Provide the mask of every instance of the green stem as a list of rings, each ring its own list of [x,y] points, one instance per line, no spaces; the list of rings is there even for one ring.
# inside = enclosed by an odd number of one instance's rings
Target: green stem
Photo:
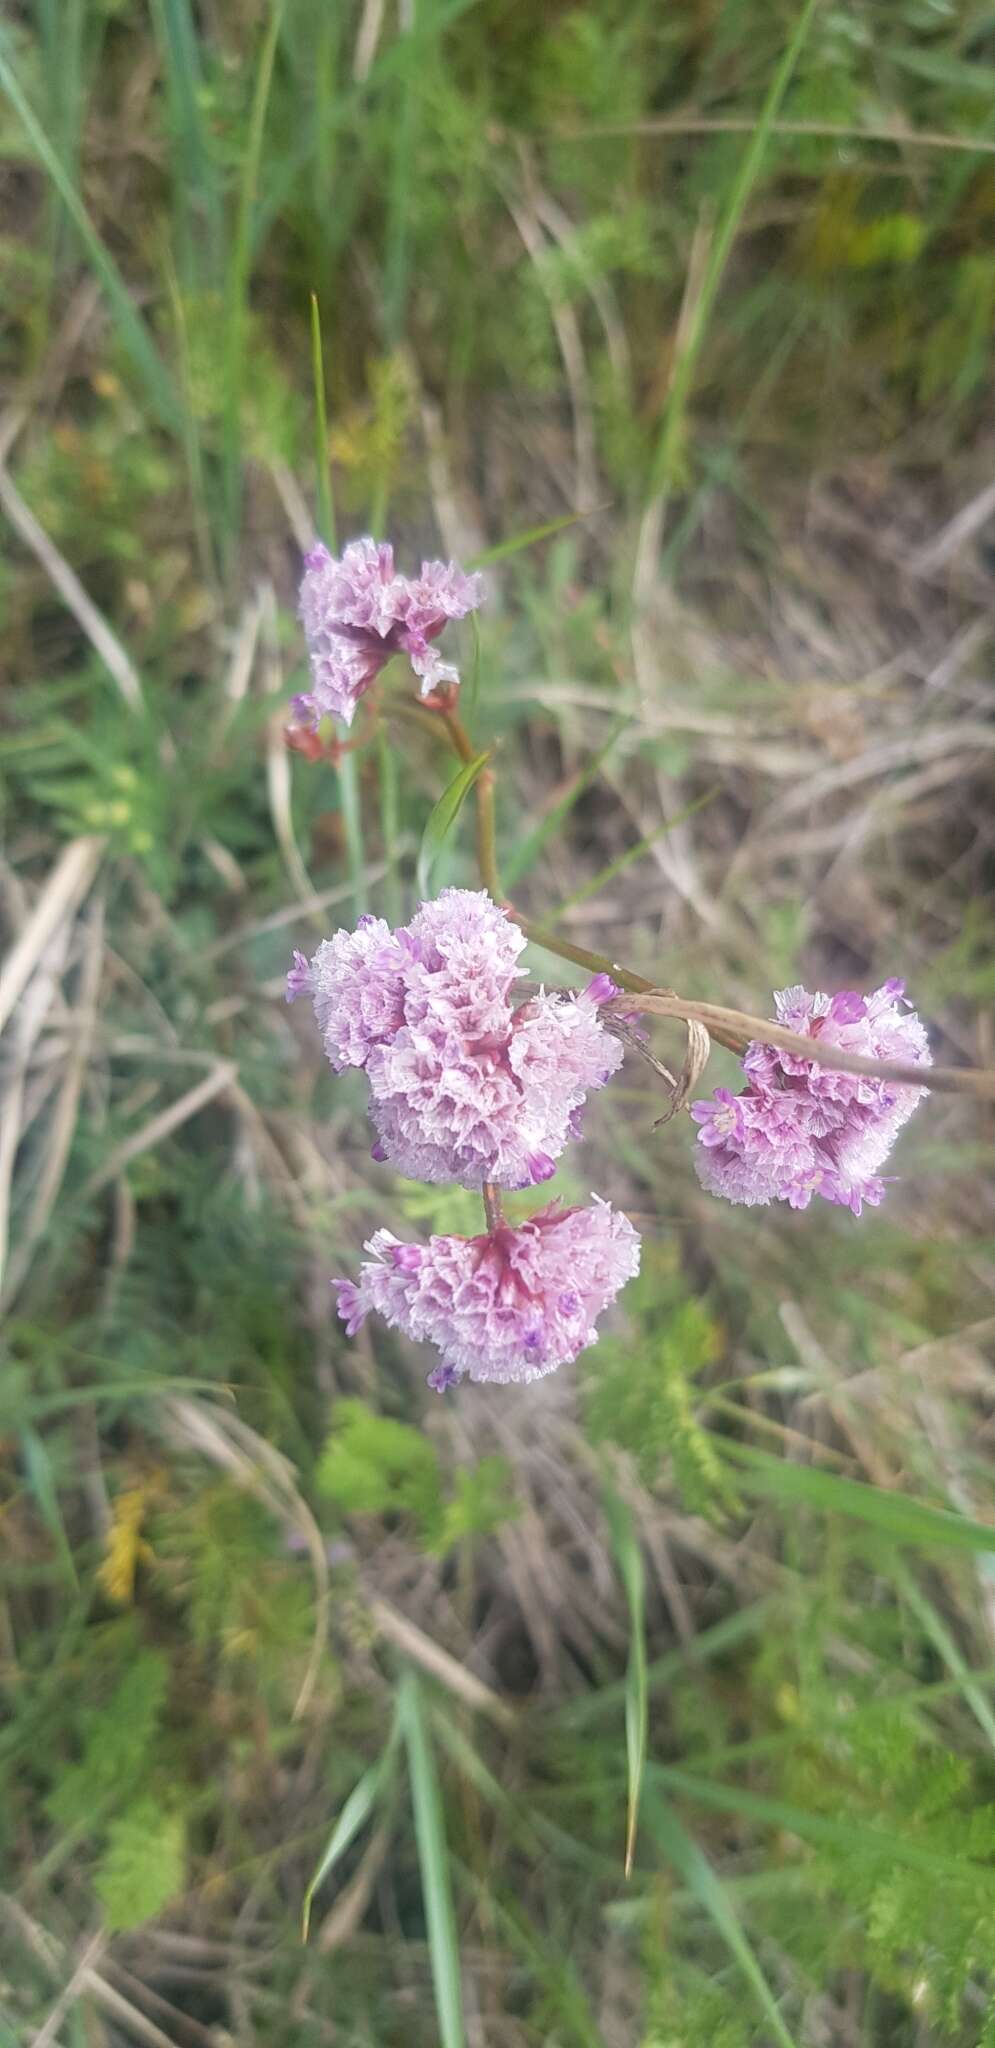
[[[498,903],[506,903],[497,864],[494,773],[488,766],[479,773],[474,785],[477,825],[477,857],[481,878],[489,894]],[[452,748],[463,764],[475,760],[477,752],[462,722],[453,710],[446,710],[440,715]]]

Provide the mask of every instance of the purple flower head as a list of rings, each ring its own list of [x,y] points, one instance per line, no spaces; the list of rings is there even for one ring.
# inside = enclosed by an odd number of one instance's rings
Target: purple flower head
[[[626,1217],[596,1198],[592,1207],[560,1209],[555,1203],[516,1228],[506,1223],[478,1237],[433,1236],[424,1247],[399,1247],[389,1232],[377,1232],[365,1248],[372,1255],[361,1267],[358,1283],[337,1281],[338,1312],[352,1335],[365,1315],[373,1311],[414,1340],[432,1343],[442,1356],[428,1383],[441,1392],[466,1375],[477,1382],[526,1383],[548,1374],[596,1341],[595,1320],[639,1268],[639,1237]],[[398,1249],[419,1251],[416,1263],[398,1262]]]
[[[455,563],[426,562],[415,580],[396,574],[391,546],[364,539],[350,543],[337,560],[320,541],[306,554],[298,607],[310,658],[312,689],[294,699],[294,718],[300,726],[314,728],[329,714],[350,725],[358,702],[393,655],[404,652],[421,681],[422,696],[443,683],[459,684],[458,671],[442,660],[432,644],[448,620],[461,618],[482,603],[483,585],[479,575],[466,575]]]
[[[355,932],[340,931],[320,946],[310,966],[310,989],[327,1056],[336,1068],[363,1067],[370,1087],[370,1113],[378,1136],[374,1154],[411,1179],[522,1187],[546,1180],[575,1129],[587,1092],[603,1085],[622,1062],[623,1048],[601,1023],[597,1005],[580,996],[543,992],[515,1008],[512,995],[525,935],[485,893],[452,889],[420,908],[408,926],[393,932],[380,920],[369,919]]]
[[[699,1126],[698,1174],[704,1188],[734,1202],[754,1205],[779,1200],[804,1209],[815,1195],[860,1215],[864,1202],[876,1206],[883,1198],[886,1184],[878,1175],[899,1131],[927,1089],[822,1067],[795,1053],[758,1041],[748,1047],[743,1063],[749,1083],[739,1097],[718,1089],[710,1101],[695,1102],[690,1112]],[[851,990],[830,996],[796,987],[775,994],[777,1021],[789,1029],[860,1056],[928,1067],[931,1061],[925,1030],[915,1012],[902,1004],[904,985],[892,979],[866,998]]]

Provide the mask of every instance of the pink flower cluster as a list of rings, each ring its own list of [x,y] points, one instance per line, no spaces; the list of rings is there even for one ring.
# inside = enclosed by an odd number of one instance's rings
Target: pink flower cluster
[[[459,684],[457,669],[442,659],[432,644],[448,621],[461,618],[479,606],[483,596],[482,578],[440,561],[423,562],[420,576],[410,579],[395,573],[392,546],[365,538],[349,544],[337,560],[320,541],[307,553],[300,593],[300,614],[310,658],[312,689],[294,698],[294,716],[299,728],[313,731],[327,714],[351,725],[356,705],[392,656],[403,651],[420,680],[423,697],[443,683]]]
[[[413,1340],[431,1342],[442,1356],[428,1383],[441,1392],[465,1376],[479,1382],[526,1384],[549,1373],[596,1341],[595,1320],[639,1267],[639,1239],[628,1219],[597,1199],[591,1209],[548,1207],[515,1229],[505,1223],[477,1237],[433,1236],[427,1245],[402,1244],[389,1231],[378,1231],[365,1247],[372,1257],[361,1268],[359,1282],[336,1281],[339,1314],[352,1335],[372,1309]]]
[[[738,1096],[719,1088],[710,1100],[695,1103],[690,1112],[699,1126],[698,1174],[704,1189],[738,1204],[757,1205],[780,1199],[801,1210],[817,1195],[860,1216],[863,1202],[876,1206],[882,1200],[886,1184],[879,1174],[898,1134],[927,1089],[834,1070],[759,1041],[748,1048],[743,1063],[749,1082]],[[862,1057],[927,1067],[932,1063],[925,1031],[916,1013],[903,1004],[904,983],[891,979],[867,998],[849,990],[831,997],[795,986],[775,995],[776,1021],[790,1030]]]
[[[618,992],[605,974],[576,996],[545,992],[514,1002],[525,935],[487,894],[449,888],[396,931],[369,915],[321,944],[310,961],[297,953],[287,983],[287,997],[310,996],[327,1057],[336,1071],[360,1068],[368,1077],[376,1156],[412,1178],[458,1182],[467,1188],[523,1187],[549,1178],[567,1141],[576,1136],[587,1091],[602,1086],[621,1063],[623,1050],[601,1021],[600,1006]],[[441,1392],[463,1376],[500,1383],[532,1381],[574,1357],[595,1339],[594,1320],[638,1267],[638,1236],[626,1219],[597,1199],[591,1209],[548,1207],[516,1228],[501,1219],[477,1238],[433,1237],[427,1246],[400,1243],[386,1230],[375,1233],[358,1283],[337,1281],[340,1312],[351,1335],[372,1309],[411,1337],[436,1344],[442,1360],[428,1382]]]
[[[579,1118],[587,1093],[605,1084],[624,1058],[622,1048],[601,1023],[598,1004],[615,991],[610,981],[575,996],[543,992],[515,1006],[512,994],[526,937],[485,893],[450,889],[420,908],[408,926],[392,931],[383,920],[365,916],[354,933],[342,930],[321,944],[310,963],[299,955],[288,979],[288,996],[310,994],[327,1056],[335,1069],[362,1068],[370,1087],[370,1113],[378,1138],[373,1154],[407,1177],[426,1181],[519,1188],[549,1179],[567,1142],[579,1134]]]

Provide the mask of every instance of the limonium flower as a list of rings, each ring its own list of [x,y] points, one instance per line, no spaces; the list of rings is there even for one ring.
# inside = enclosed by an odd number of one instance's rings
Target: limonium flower
[[[561,1208],[554,1203],[517,1227],[504,1223],[477,1237],[433,1236],[426,1245],[399,1242],[388,1230],[377,1231],[365,1248],[372,1256],[362,1265],[358,1282],[337,1280],[338,1312],[351,1336],[372,1310],[413,1340],[430,1342],[440,1352],[440,1363],[429,1376],[429,1385],[442,1392],[464,1376],[479,1382],[528,1384],[572,1360],[596,1340],[596,1319],[638,1269],[640,1240],[627,1218],[596,1197],[591,1207]]]
[[[420,576],[410,579],[395,573],[392,546],[366,538],[348,544],[339,560],[320,541],[307,553],[298,603],[310,660],[312,688],[293,700],[296,727],[312,731],[327,714],[350,725],[358,702],[394,653],[405,652],[420,682],[423,697],[443,683],[459,684],[458,670],[441,658],[433,643],[449,620],[462,618],[482,603],[483,585],[480,575],[464,573],[455,563],[423,562]]]
[[[603,1085],[622,1062],[623,1048],[600,1021],[601,988],[571,996],[543,991],[516,1006],[511,998],[526,937],[485,892],[450,889],[420,908],[408,926],[392,932],[383,920],[370,917],[322,942],[310,963],[298,954],[288,979],[288,998],[310,994],[327,1056],[338,1072],[351,1066],[364,1070],[370,1087],[370,1114],[378,1137],[373,1154],[407,1177],[430,1182],[453,1181],[476,1190],[486,1182],[513,1189],[548,1179],[566,1143],[578,1135],[578,1119],[588,1092]]]
[[[887,1184],[879,1175],[898,1133],[927,1089],[862,1075],[840,1072],[763,1042],[754,1042],[743,1056],[748,1085],[738,1096],[719,1088],[710,1100],[695,1102],[690,1113],[699,1125],[698,1175],[705,1189],[734,1202],[755,1205],[781,1199],[802,1210],[815,1194],[860,1216],[863,1203],[877,1205]],[[891,979],[866,998],[851,990],[831,996],[796,986],[775,994],[776,1020],[788,1029],[860,1056],[927,1067],[932,1063],[925,1031],[915,1011],[904,1004],[904,983]]]

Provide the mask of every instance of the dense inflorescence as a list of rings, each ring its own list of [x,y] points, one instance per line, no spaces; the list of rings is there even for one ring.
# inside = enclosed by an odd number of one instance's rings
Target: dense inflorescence
[[[780,1199],[801,1210],[816,1196],[860,1214],[863,1205],[881,1202],[887,1182],[879,1175],[898,1134],[926,1089],[869,1076],[838,1071],[765,1043],[754,1042],[743,1057],[748,1086],[738,1095],[719,1088],[710,1100],[695,1102],[690,1113],[699,1125],[698,1174],[705,1189],[738,1204],[757,1205]],[[931,1058],[924,1028],[914,1010],[903,1004],[904,983],[891,979],[866,998],[850,990],[831,996],[796,986],[775,994],[776,1022],[791,1030],[857,1056],[927,1067]]]
[[[622,1048],[600,1019],[601,989],[570,995],[542,991],[516,1005],[512,998],[525,936],[484,892],[449,889],[396,932],[378,918],[364,918],[355,932],[340,931],[320,946],[309,964],[299,955],[288,979],[288,995],[310,994],[327,1056],[335,1069],[362,1068],[370,1086],[370,1115],[378,1137],[373,1153],[408,1178],[520,1189],[549,1178],[567,1142],[578,1135],[580,1114],[588,1091],[602,1087],[622,1062]]]
[[[429,1382],[441,1392],[465,1376],[479,1382],[528,1383],[571,1361],[596,1340],[595,1320],[639,1267],[639,1238],[627,1218],[596,1198],[592,1206],[562,1209],[555,1203],[515,1228],[505,1222],[477,1237],[433,1236],[426,1245],[404,1244],[387,1231],[378,1231],[369,1242],[358,1282],[336,1281],[339,1313],[352,1335],[372,1309],[413,1340],[430,1342],[441,1354]]]
[[[366,538],[348,544],[339,560],[319,541],[306,556],[299,605],[310,661],[312,689],[294,698],[294,721],[305,730],[315,730],[323,717],[330,716],[350,725],[358,702],[393,655],[403,652],[419,679],[423,696],[445,683],[458,685],[458,671],[441,657],[433,643],[448,621],[461,618],[479,606],[483,596],[482,578],[440,561],[423,562],[419,577],[409,579],[395,572],[392,546]]]

